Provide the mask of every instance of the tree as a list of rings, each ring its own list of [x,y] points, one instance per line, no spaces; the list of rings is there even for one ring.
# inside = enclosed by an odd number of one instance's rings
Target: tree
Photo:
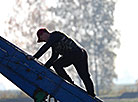
[[[118,48],[120,45],[119,37],[119,33],[117,30],[113,30],[112,28],[113,24],[113,14],[115,7],[115,2],[112,0],[101,0],[103,1],[97,0],[93,0],[92,5],[94,9],[93,10],[93,17],[92,15],[93,21],[92,19],[93,23],[94,39],[94,52],[95,62],[96,68],[95,66],[96,75],[97,75],[95,79],[99,82],[96,83],[100,85],[100,87],[98,88],[102,89],[103,87],[110,92],[111,86],[113,83],[113,78],[115,78],[117,77],[114,71],[115,67],[114,64],[114,60],[116,56],[116,55],[113,51],[113,49]],[[100,73],[100,77],[99,75]],[[99,71],[96,71],[97,70]]]
[[[65,0],[59,0],[59,2],[57,8],[54,8],[50,9],[59,19],[59,24],[61,25],[58,25],[59,29],[62,29],[69,34],[79,42],[86,48],[89,53],[89,57],[90,63],[89,67],[91,68],[89,72],[93,73],[96,84],[97,94],[99,93],[98,89],[102,90],[104,89],[109,91],[110,90],[113,83],[113,79],[117,77],[117,76],[114,71],[115,67],[114,64],[114,60],[116,56],[116,55],[113,51],[114,49],[119,47],[120,45],[119,36],[119,32],[116,30],[112,29],[113,23],[113,14],[115,6],[115,2],[112,0],[71,0],[73,1]]]

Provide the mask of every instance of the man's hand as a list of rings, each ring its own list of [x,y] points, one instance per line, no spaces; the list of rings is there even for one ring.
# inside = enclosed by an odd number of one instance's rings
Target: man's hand
[[[36,58],[30,55],[27,55],[27,59],[30,60],[32,60]]]

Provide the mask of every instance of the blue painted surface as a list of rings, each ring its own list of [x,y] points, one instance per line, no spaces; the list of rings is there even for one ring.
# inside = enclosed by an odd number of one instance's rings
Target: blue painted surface
[[[46,68],[34,60],[27,60],[26,57],[27,53],[26,53],[22,50],[6,40],[0,36],[0,73],[1,73],[22,90],[31,97],[33,98],[34,93],[37,89],[41,89],[46,92],[53,96],[58,100],[62,102],[97,102],[89,96],[86,92],[68,83],[61,78],[50,70]]]

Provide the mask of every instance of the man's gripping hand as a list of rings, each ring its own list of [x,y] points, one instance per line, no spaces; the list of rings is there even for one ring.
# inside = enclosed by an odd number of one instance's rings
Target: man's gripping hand
[[[27,58],[29,60],[34,60],[36,58],[30,55],[27,55],[26,59]]]

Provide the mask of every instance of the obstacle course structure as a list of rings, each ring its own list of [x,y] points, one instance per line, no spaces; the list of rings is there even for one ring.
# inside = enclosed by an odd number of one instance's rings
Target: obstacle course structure
[[[52,71],[49,69],[45,68],[42,64],[35,60],[27,60],[26,56],[28,55],[28,54],[19,48],[2,37],[0,35],[0,73],[7,78],[18,87],[28,95],[32,98],[33,98],[35,102],[44,102],[44,101],[48,95],[50,95],[55,98],[55,102],[57,100],[61,102],[97,102],[96,100],[91,97],[84,91],[77,87],[73,85],[72,85],[64,80]]]

